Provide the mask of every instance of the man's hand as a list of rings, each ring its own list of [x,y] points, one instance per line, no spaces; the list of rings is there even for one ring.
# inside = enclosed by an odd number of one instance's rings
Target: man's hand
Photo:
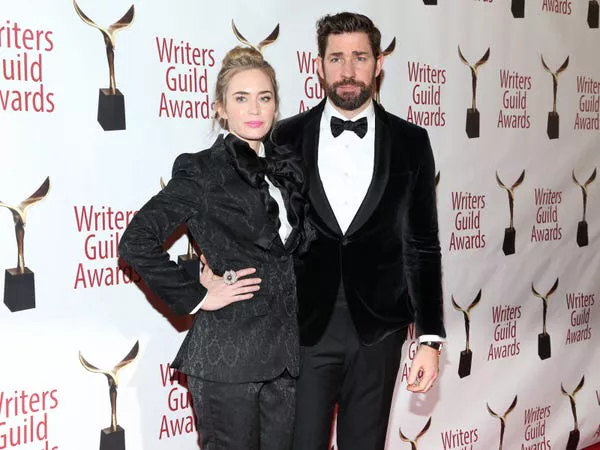
[[[420,345],[416,353],[412,363],[407,381],[408,383],[407,390],[417,393],[423,393],[428,391],[433,385],[434,381],[438,378],[439,370],[439,351],[426,345]]]
[[[204,256],[200,255],[203,266],[200,276],[200,282],[208,291],[201,304],[200,309],[208,311],[213,311],[221,309],[234,302],[248,300],[254,296],[253,292],[259,291],[261,280],[260,278],[248,278],[244,279],[242,278],[256,272],[256,268],[247,268],[236,271],[237,281],[231,284],[226,284],[222,277],[218,276],[213,273]]]

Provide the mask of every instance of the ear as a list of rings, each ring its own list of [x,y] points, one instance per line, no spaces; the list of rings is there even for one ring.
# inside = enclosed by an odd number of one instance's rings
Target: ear
[[[316,63],[317,61],[317,71],[320,78],[322,79],[326,78],[324,77],[323,60],[321,56],[317,56]]]
[[[216,101],[215,104],[215,109],[218,115],[218,117],[227,120],[228,118],[223,103],[219,101]]]
[[[380,53],[376,58],[376,64],[375,73],[375,77],[378,77],[380,74],[382,70],[383,65],[384,57],[382,53]]]

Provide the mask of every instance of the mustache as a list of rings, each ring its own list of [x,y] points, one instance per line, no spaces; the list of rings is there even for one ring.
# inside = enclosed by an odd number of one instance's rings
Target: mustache
[[[365,83],[354,79],[348,78],[350,79],[346,79],[336,82],[335,82],[330,86],[334,89],[335,89],[342,86],[356,86],[361,88],[365,88],[367,87]]]

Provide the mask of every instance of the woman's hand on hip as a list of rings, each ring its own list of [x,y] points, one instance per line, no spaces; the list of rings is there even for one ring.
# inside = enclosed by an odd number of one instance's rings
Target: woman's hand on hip
[[[208,311],[213,311],[221,309],[230,304],[236,302],[251,299],[260,288],[261,279],[256,277],[252,278],[244,278],[256,272],[256,268],[246,268],[234,272],[236,280],[227,282],[223,277],[214,274],[203,255],[201,257],[203,268],[200,275],[200,282],[208,291],[201,304],[200,309]]]

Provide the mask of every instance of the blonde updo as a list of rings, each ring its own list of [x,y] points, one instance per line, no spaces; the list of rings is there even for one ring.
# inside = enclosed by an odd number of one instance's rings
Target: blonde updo
[[[225,106],[225,95],[230,82],[234,75],[245,70],[258,69],[264,72],[270,80],[273,88],[276,111],[278,110],[279,104],[278,86],[274,69],[263,57],[263,55],[255,48],[237,46],[227,52],[222,62],[222,65],[217,77],[214,99],[215,104],[220,104]],[[217,111],[215,113],[215,119],[223,129],[228,130],[227,121],[220,117]]]

